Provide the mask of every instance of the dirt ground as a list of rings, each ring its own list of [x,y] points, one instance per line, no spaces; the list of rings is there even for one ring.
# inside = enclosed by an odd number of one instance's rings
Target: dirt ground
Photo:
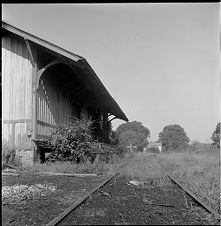
[[[87,192],[94,188],[94,187],[104,179],[104,176],[96,177],[90,177],[80,178],[64,176],[50,176],[28,175],[24,175],[20,176],[2,176],[2,186],[21,185],[48,184],[54,185],[57,189],[56,192],[47,194],[46,196],[42,196],[33,198],[26,197],[18,202],[10,203],[6,203],[2,202],[2,225],[17,225],[21,226],[28,225],[44,225],[52,220],[63,211],[76,201]]]
[[[219,225],[219,222],[210,214],[209,214],[203,209],[197,206],[192,199],[183,192],[174,184],[170,180],[152,179],[142,186],[137,186],[129,183],[129,181],[136,179],[121,176],[111,181],[101,189],[93,194],[91,198],[85,201],[81,206],[71,213],[61,222],[57,225],[85,225],[83,224],[92,225],[117,225],[121,224],[132,225],[206,225]]]
[[[197,207],[193,200],[186,195],[175,185],[170,180],[152,179],[141,186],[136,186],[128,182],[137,178],[129,178],[125,176],[118,176],[94,194],[75,210],[68,215],[59,225],[80,225],[87,224],[91,225],[104,224],[139,224],[184,225],[188,224],[205,225],[219,225],[219,223],[212,215],[207,213],[204,209]],[[53,184],[57,188],[56,192],[48,194],[45,196],[34,198],[25,198],[16,203],[2,203],[2,221],[3,225],[17,225],[21,226],[26,225],[44,225],[48,223],[81,197],[87,192],[91,190],[106,177],[105,176],[81,178],[62,176],[50,176],[28,175],[20,176],[2,176],[2,186],[19,184],[30,185],[39,183],[44,184]]]

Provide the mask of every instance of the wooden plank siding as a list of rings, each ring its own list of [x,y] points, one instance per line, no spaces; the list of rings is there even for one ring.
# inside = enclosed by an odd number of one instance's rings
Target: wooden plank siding
[[[3,36],[2,39],[2,132],[2,138],[9,142],[9,145],[19,149],[30,148],[31,139],[28,135],[31,125],[32,110],[31,106],[32,100],[32,86],[31,88],[32,80],[32,66],[25,42],[21,39],[9,36]]]
[[[90,119],[94,122],[93,137],[102,141],[107,141],[108,119],[107,113],[114,115],[119,118],[128,121],[128,119],[108,92],[86,60],[86,59],[61,48],[47,41],[19,29],[2,21],[3,34],[2,37],[2,138],[9,142],[9,145],[16,149],[25,158],[21,161],[32,163],[40,157],[39,153],[43,153],[42,147],[38,146],[42,141],[38,139],[47,139],[51,133],[57,126],[61,127],[70,120],[72,116],[82,119]]]
[[[70,97],[66,94],[62,92],[61,88],[57,82],[57,77],[62,75],[57,74],[53,74],[51,70],[46,70],[42,76],[39,82],[39,87],[37,91],[37,133],[36,138],[38,139],[39,137],[51,135],[50,134],[56,126],[61,126],[68,122],[71,118],[72,108]]]

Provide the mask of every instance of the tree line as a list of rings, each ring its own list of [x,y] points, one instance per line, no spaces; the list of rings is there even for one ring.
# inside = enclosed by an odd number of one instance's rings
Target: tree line
[[[98,148],[100,141],[93,138],[93,121],[87,120],[81,120],[74,117],[71,122],[69,122],[61,128],[59,127],[52,133],[49,139],[44,141],[49,145],[52,151],[45,161],[72,161],[78,163],[86,162],[88,161],[92,163],[99,156],[107,161],[115,154],[121,156],[134,149],[137,152],[142,152],[148,143],[148,139],[150,136],[150,130],[144,126],[143,126],[141,122],[135,121],[124,123],[118,126],[115,132],[111,125],[109,129],[109,144],[113,145],[112,151]],[[179,124],[166,125],[159,134],[159,139],[158,141],[162,143],[162,151],[170,151],[179,150],[181,151],[187,148],[190,140],[185,131]],[[215,130],[212,135],[213,144],[220,148],[220,123],[218,123]]]
[[[113,144],[117,144],[120,148],[126,152],[129,147],[133,147],[137,151],[142,151],[147,146],[148,142],[147,138],[150,137],[150,130],[144,126],[143,126],[141,122],[135,121],[127,122],[122,124],[117,127],[116,131],[112,131],[111,135],[112,139],[111,141]],[[158,142],[162,142],[162,151],[166,151],[179,150],[181,151],[186,149],[190,140],[185,131],[184,128],[177,124],[171,124],[173,125],[168,125],[163,128],[162,132],[159,133],[159,137]],[[213,142],[212,144],[220,149],[220,121],[216,126],[215,130],[212,134],[211,139]]]

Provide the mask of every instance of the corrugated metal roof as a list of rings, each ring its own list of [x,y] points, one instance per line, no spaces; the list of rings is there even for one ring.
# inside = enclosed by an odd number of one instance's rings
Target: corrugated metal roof
[[[95,88],[95,92],[100,92],[100,96],[104,101],[103,102],[108,112],[114,115],[123,120],[128,121],[128,119],[117,103],[109,93],[96,74],[84,57],[80,56],[62,48],[56,45],[38,37],[24,31],[7,23],[3,22],[2,23],[2,28],[13,33],[41,46],[57,53],[71,60],[72,61],[77,62],[79,66],[83,67],[83,69],[87,71],[90,75],[87,79],[92,80]]]

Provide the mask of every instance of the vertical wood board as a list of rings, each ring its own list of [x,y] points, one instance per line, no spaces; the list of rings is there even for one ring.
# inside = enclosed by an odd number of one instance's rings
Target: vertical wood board
[[[39,88],[37,92],[37,113],[38,111],[37,119],[52,125],[57,126],[64,125],[71,117],[71,103],[68,95],[62,93],[61,88],[58,83],[56,86],[56,76],[63,76],[56,73],[54,77],[54,75],[50,70],[46,70],[43,74],[39,82]],[[50,126],[40,125],[38,127],[38,131],[39,135],[49,135],[51,132],[52,128]],[[39,131],[39,128],[42,128],[42,131]]]
[[[26,58],[27,56],[23,53],[27,52],[26,45],[19,40],[13,39],[8,36],[2,38],[2,66],[3,64],[2,71],[2,84],[3,98],[2,102],[3,106],[3,120],[5,119],[9,120],[10,119],[25,119],[23,118],[31,119],[31,109],[27,107],[31,101],[31,94],[30,90],[31,84],[30,82],[31,76],[30,72],[32,68],[30,61]]]

